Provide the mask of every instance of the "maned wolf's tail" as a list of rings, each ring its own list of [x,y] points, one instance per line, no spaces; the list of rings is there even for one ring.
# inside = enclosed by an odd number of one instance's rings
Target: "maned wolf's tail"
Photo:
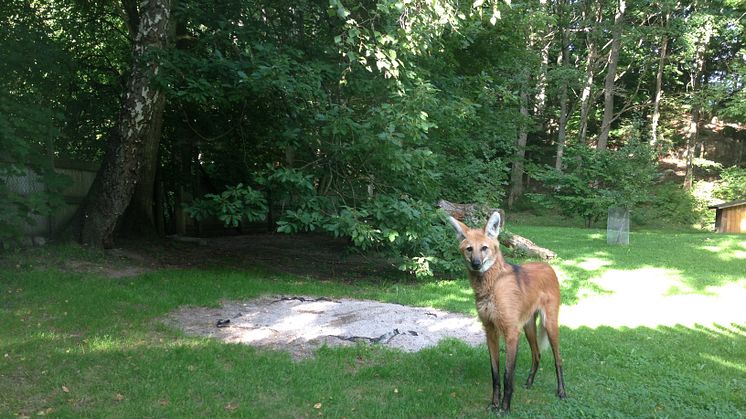
[[[539,310],[539,314],[540,314],[539,318],[538,339],[538,344],[541,351],[545,351],[550,347],[550,343],[548,338],[547,331],[545,325],[546,320],[545,319],[545,313],[543,310]]]

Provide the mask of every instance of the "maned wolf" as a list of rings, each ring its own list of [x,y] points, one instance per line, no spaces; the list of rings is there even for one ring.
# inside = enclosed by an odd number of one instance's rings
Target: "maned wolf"
[[[525,332],[532,354],[531,368],[526,384],[527,388],[531,386],[539,365],[540,356],[536,320],[540,318],[539,339],[543,348],[548,336],[554,356],[557,381],[557,394],[561,399],[566,397],[559,346],[558,314],[560,303],[559,284],[554,270],[546,263],[532,262],[521,265],[514,265],[505,262],[497,240],[501,223],[500,213],[496,211],[491,215],[484,229],[471,229],[463,223],[450,216],[450,222],[457,233],[461,252],[466,263],[469,279],[474,292],[478,315],[485,329],[490,354],[493,389],[491,408],[510,412],[517,349],[521,326]],[[499,341],[501,334],[506,342],[506,365],[504,377],[504,392],[502,401],[499,372]]]

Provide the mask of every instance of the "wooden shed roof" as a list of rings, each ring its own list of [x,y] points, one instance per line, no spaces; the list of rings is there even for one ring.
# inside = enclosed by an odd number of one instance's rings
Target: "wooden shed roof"
[[[714,209],[721,209],[726,208],[743,205],[746,205],[746,200],[736,200],[734,201],[726,202],[719,204],[711,205],[707,208]]]

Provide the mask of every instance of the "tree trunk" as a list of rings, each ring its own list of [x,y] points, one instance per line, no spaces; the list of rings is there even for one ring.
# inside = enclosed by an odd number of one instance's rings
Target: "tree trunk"
[[[541,51],[541,62],[539,72],[537,75],[537,82],[536,87],[537,91],[534,106],[534,116],[540,119],[540,121],[544,121],[543,115],[545,110],[547,97],[546,93],[547,87],[547,76],[549,57],[549,51],[552,43],[551,40],[546,40]]]
[[[528,107],[528,94],[524,85],[521,91],[520,96],[520,112],[522,119],[520,123],[519,134],[517,139],[515,152],[511,170],[511,187],[508,198],[508,207],[511,208],[516,199],[522,195],[524,187],[523,183],[524,165],[525,153],[527,141],[527,124],[529,116]]]
[[[584,144],[587,140],[587,130],[590,111],[593,102],[592,97],[593,84],[596,68],[596,62],[598,58],[598,50],[596,38],[597,27],[600,23],[602,19],[602,2],[590,1],[591,8],[588,12],[589,15],[595,15],[591,20],[588,16],[585,20],[589,22],[590,27],[587,31],[586,39],[587,51],[586,64],[580,106],[580,114],[578,140],[580,144]],[[596,10],[591,9],[595,4]]]
[[[536,79],[536,94],[534,104],[534,116],[539,118],[539,120],[544,121],[543,115],[546,105],[547,76],[550,50],[552,43],[552,39],[554,35],[551,27],[538,31],[534,31],[535,40],[531,44],[537,44],[541,46],[540,58],[541,57],[539,70]],[[541,12],[548,15],[550,12],[547,5],[547,0],[540,0]]]
[[[154,106],[152,121],[142,146],[144,150],[140,178],[136,185],[132,199],[119,224],[120,228],[135,235],[149,235],[160,234],[164,231],[158,227],[163,224],[163,211],[156,211],[157,202],[160,198],[156,196],[156,177],[159,170],[159,148],[162,135],[163,119],[163,114],[165,107],[165,95],[160,94]],[[137,0],[123,0],[123,4],[128,17],[128,22],[135,22],[127,26],[134,29],[132,40],[136,37],[140,19],[136,7],[131,6]],[[174,34],[169,32],[168,39],[176,38]],[[169,31],[173,30],[173,26],[167,27]]]
[[[608,58],[607,72],[604,85],[604,109],[600,132],[597,141],[597,150],[606,150],[612,121],[614,117],[614,105],[615,83],[619,55],[621,48],[622,22],[623,22],[625,10],[625,0],[619,0],[616,11],[612,33],[612,40],[611,47]]]
[[[698,136],[698,127],[700,111],[698,106],[693,106],[690,116],[689,126],[686,145],[686,172],[684,182],[684,189],[690,190],[693,184],[693,167],[694,145],[696,143]]]
[[[128,33],[130,42],[134,43],[134,41],[137,36],[139,28],[140,22],[140,18],[138,8],[138,0],[122,0],[122,9],[124,13],[124,20]]]
[[[660,117],[660,104],[663,92],[662,86],[664,69],[667,56],[668,40],[668,35],[664,34],[661,41],[659,62],[656,77],[656,91],[654,101],[654,106],[651,124],[651,145],[660,153],[660,149],[658,132],[658,128]],[[670,13],[665,15],[665,27],[667,28]]]
[[[581,144],[587,142],[587,133],[588,121],[590,110],[592,104],[591,97],[595,70],[594,69],[594,63],[597,57],[596,48],[595,44],[590,44],[588,47],[588,54],[586,62],[586,68],[583,87],[581,95],[579,130],[578,140]]]
[[[560,93],[560,112],[558,125],[557,147],[555,165],[555,169],[562,170],[562,162],[566,140],[566,132],[568,112],[568,80],[564,77],[561,82]],[[569,67],[569,61],[567,29],[563,27],[561,30],[561,52],[559,60],[561,68],[566,69]]]
[[[157,216],[155,219],[156,225],[155,225],[157,234],[161,236],[165,235],[166,228],[165,223],[165,217],[164,217],[166,209],[165,204],[165,194],[162,174],[163,176],[162,170],[157,170],[155,180],[155,194],[154,211]]]
[[[690,74],[690,85],[692,93],[692,107],[690,116],[689,129],[687,137],[686,152],[686,173],[684,181],[684,186],[687,190],[691,189],[693,182],[693,167],[694,147],[698,139],[698,127],[701,111],[698,95],[702,77],[705,66],[705,54],[707,46],[713,33],[713,28],[712,23],[708,20],[702,29],[702,33],[695,51],[694,65]]]
[[[155,212],[155,180],[158,169],[159,146],[162,132],[163,118],[163,113],[165,105],[165,96],[161,93],[153,106],[153,114],[150,128],[144,137],[142,145],[143,149],[139,180],[136,185],[132,198],[123,218],[123,227],[129,232],[139,235],[152,235],[156,233],[156,227],[159,222],[157,218],[163,215]]]
[[[145,61],[147,52],[165,46],[168,36],[168,28],[171,0],[152,0],[141,3],[140,23],[134,45],[131,71],[117,125],[116,133],[109,139],[103,163],[90,190],[83,210],[80,237],[81,243],[98,247],[111,247],[113,243],[113,232],[117,222],[129,203],[142,171],[146,137],[150,131],[162,92],[153,86],[150,81],[151,76],[159,71],[159,64],[157,60]]]

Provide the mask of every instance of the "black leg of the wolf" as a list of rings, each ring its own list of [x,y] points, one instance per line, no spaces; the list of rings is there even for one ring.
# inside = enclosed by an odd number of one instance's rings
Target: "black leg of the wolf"
[[[556,320],[557,316],[556,309],[549,313],[548,320],[546,323],[547,333],[554,357],[557,382],[557,396],[562,399],[566,398],[566,393],[563,373],[563,369],[559,346],[559,327]]]
[[[500,375],[498,367],[492,366],[491,370],[492,380],[493,393],[492,400],[490,406],[490,410],[498,410],[501,396],[500,381]]]
[[[506,365],[504,381],[504,394],[501,406],[501,408],[505,413],[509,413],[514,386],[514,380],[518,340],[518,333],[517,331],[510,336],[506,336]]]
[[[525,388],[530,388],[533,384],[535,375],[538,369],[540,361],[540,351],[537,340],[537,332],[536,321],[539,313],[535,313],[532,317],[524,326],[524,331],[531,350],[532,358],[531,370],[530,370],[528,378],[525,385]]]
[[[492,391],[493,389],[492,400],[489,409],[496,410],[499,406],[501,395],[499,368],[499,336],[493,325],[488,325],[485,327],[486,331],[487,342],[490,356],[490,361],[492,381]]]

